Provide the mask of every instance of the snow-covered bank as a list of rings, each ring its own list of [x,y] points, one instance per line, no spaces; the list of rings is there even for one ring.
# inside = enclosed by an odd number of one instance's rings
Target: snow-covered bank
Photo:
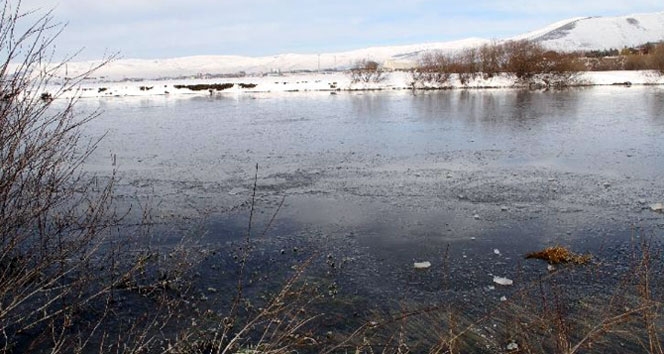
[[[235,94],[250,93],[275,93],[319,91],[388,90],[409,90],[413,88],[413,75],[408,72],[385,72],[379,82],[352,82],[351,76],[345,72],[332,72],[330,73],[313,73],[287,74],[276,76],[250,76],[237,78],[196,79],[114,82],[91,82],[82,84],[79,90],[66,92],[63,96],[68,97],[79,94],[83,97],[108,97],[169,95],[167,96],[187,95]],[[575,81],[580,85],[614,85],[618,84],[641,85],[664,85],[664,76],[654,71],[606,71],[604,72],[588,72],[580,73]],[[443,87],[452,89],[479,88],[517,88],[521,86],[513,75],[504,74],[485,79],[479,76],[463,85],[455,75]],[[416,88],[421,89],[442,87],[427,83],[417,83]]]

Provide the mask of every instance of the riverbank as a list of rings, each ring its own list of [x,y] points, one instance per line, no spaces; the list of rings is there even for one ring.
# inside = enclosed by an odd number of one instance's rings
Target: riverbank
[[[519,88],[528,87],[527,83],[521,82],[511,74],[502,74],[487,78],[477,75],[462,83],[458,75],[452,75],[448,81],[443,84],[415,82],[412,72],[383,72],[380,77],[369,82],[354,82],[349,72],[324,72],[290,73],[275,75],[207,79],[203,78],[108,82],[98,81],[83,82],[78,91],[73,90],[64,93],[61,97],[67,98],[79,95],[85,98],[106,97],[153,96],[167,96],[233,94],[274,93],[279,94],[294,92],[326,92],[376,90],[400,90],[425,89],[472,89]],[[582,72],[574,75],[569,82],[569,86],[646,85],[664,85],[664,76],[655,71],[599,71],[597,72]]]

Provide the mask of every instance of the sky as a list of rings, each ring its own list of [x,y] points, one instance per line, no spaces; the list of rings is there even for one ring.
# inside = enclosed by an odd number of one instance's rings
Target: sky
[[[53,10],[54,21],[67,25],[56,41],[58,52],[64,55],[80,51],[77,58],[82,60],[97,59],[108,53],[118,53],[123,58],[166,58],[199,55],[223,55],[266,56],[287,53],[319,53],[336,52],[378,46],[440,42],[475,37],[498,39],[525,33],[568,18],[592,16],[618,16],[640,13],[664,11],[664,2],[660,0],[555,0],[398,0],[204,0],[22,0],[21,10]],[[14,4],[18,0],[4,0]]]

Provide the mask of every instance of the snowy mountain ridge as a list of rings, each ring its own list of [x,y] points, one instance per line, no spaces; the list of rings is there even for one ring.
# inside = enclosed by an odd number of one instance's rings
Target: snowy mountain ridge
[[[434,51],[453,53],[467,48],[478,47],[492,41],[475,37],[456,41],[395,46],[373,47],[345,52],[313,54],[285,54],[262,57],[248,57],[225,55],[196,56],[164,59],[119,59],[103,67],[97,74],[109,80],[116,80],[128,78],[139,78],[150,79],[170,77],[193,76],[199,74],[229,74],[243,72],[250,74],[278,72],[333,70],[343,70],[353,66],[359,60],[367,59],[376,61],[389,68],[400,68],[411,67],[423,53]],[[550,49],[560,51],[584,51],[637,46],[649,42],[656,42],[664,40],[664,12],[658,12],[615,17],[579,17],[557,22],[546,27],[504,40],[532,40],[540,43]],[[69,75],[84,72],[95,62],[72,62],[67,65]]]

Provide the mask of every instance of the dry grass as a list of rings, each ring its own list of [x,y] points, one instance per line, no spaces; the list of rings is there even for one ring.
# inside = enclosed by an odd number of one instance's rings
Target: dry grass
[[[562,246],[553,246],[537,252],[528,253],[525,259],[537,259],[544,260],[553,265],[568,263],[581,265],[586,264],[593,258],[590,254],[582,255],[576,254]]]
[[[469,304],[448,299],[441,300],[440,304],[426,307],[403,306],[402,310],[381,315],[375,314],[362,326],[325,352],[330,353],[462,353],[466,352],[489,353],[643,353],[662,354],[662,337],[664,325],[662,309],[661,252],[648,241],[633,244],[633,254],[627,259],[621,259],[625,271],[599,290],[592,284],[583,282],[595,278],[603,272],[601,262],[590,263],[590,255],[577,255],[563,247],[552,247],[533,253],[531,258],[542,259],[554,264],[586,264],[588,267],[567,267],[546,274],[530,282],[524,282],[503,302],[472,300],[484,304],[482,311],[467,311]]]

